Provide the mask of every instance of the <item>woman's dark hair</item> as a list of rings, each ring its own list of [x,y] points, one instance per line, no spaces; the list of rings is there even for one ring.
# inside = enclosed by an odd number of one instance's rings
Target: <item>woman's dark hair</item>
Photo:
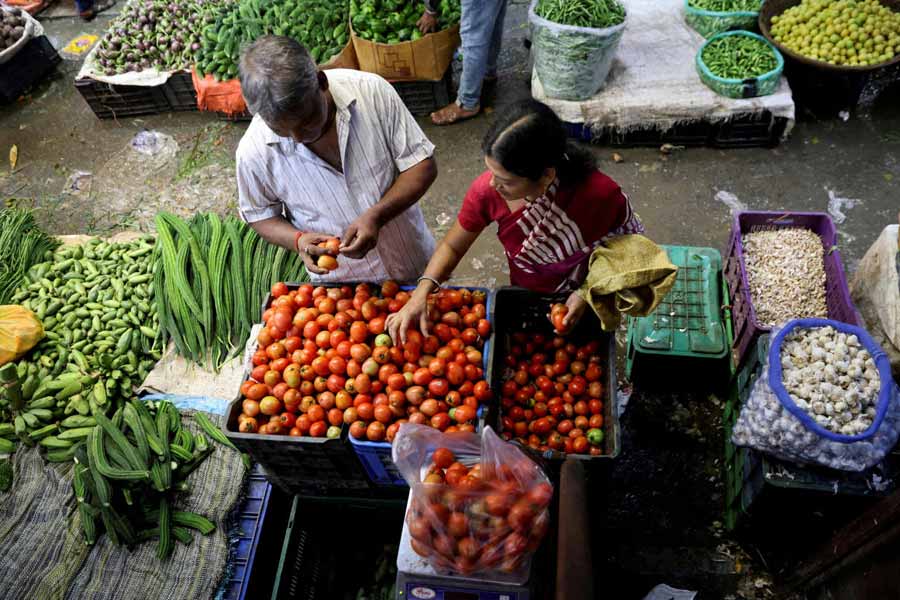
[[[501,111],[497,111],[497,117],[483,139],[482,148],[485,155],[500,163],[506,170],[516,175],[536,181],[542,177],[546,169],[554,167],[561,182],[565,184],[576,184],[586,178],[597,166],[591,153],[569,142],[562,121],[548,106],[532,98],[517,102]]]

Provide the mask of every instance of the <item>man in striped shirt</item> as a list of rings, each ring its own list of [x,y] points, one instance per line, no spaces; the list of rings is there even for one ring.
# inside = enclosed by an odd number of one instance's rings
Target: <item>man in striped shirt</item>
[[[341,69],[319,71],[306,49],[293,39],[267,35],[254,42],[241,54],[240,71],[242,92],[254,117],[237,150],[237,178],[241,216],[266,240],[300,253],[314,281],[412,281],[421,274],[436,245],[417,203],[437,177],[432,145],[388,82],[373,74]],[[337,269],[329,272],[316,266],[317,257],[328,252],[316,245],[330,237],[341,237]]]

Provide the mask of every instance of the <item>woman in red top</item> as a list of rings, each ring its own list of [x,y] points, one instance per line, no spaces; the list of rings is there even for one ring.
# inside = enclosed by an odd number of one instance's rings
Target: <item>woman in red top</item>
[[[575,291],[584,282],[590,255],[603,240],[614,235],[643,232],[643,227],[631,208],[628,199],[614,181],[597,170],[592,154],[568,142],[563,124],[551,109],[538,101],[531,99],[517,103],[500,114],[484,138],[482,147],[487,170],[471,184],[456,221],[438,247],[406,306],[387,320],[387,328],[392,337],[405,339],[406,330],[416,322],[427,333],[426,305],[428,295],[447,279],[482,231],[493,222],[498,223],[498,235],[509,262],[511,283],[540,293],[571,292],[566,303],[569,309],[564,323],[567,331],[579,320],[588,304]]]

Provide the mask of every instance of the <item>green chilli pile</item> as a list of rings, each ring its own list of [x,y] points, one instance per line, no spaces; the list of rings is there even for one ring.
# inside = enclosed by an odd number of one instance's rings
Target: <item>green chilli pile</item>
[[[621,24],[625,19],[625,10],[621,3],[616,0],[539,0],[535,9],[537,16],[558,24],[591,28],[606,28]]]
[[[693,8],[713,12],[759,12],[763,0],[689,0],[688,5]]]
[[[720,78],[740,80],[757,77],[773,71],[778,65],[777,57],[771,47],[764,41],[744,35],[727,35],[711,41],[706,46],[701,55],[702,61],[713,74]]]
[[[172,339],[179,354],[199,364],[219,368],[228,359],[242,352],[248,338],[251,326],[258,318],[261,304],[272,285],[280,281],[306,281],[308,277],[300,255],[271,244],[260,238],[252,228],[232,216],[222,221],[216,214],[200,214],[187,221],[164,211],[156,216],[158,240],[154,257],[158,265],[154,274],[155,300],[163,338]]]
[[[360,38],[378,43],[393,44],[421,39],[422,35],[416,24],[423,14],[423,7],[421,3],[404,0],[350,0],[350,16],[354,33]],[[459,0],[441,0],[438,6],[437,18],[439,30],[446,29],[459,22],[461,14],[461,5]]]
[[[836,65],[857,66],[870,66],[889,61],[900,53],[900,13],[874,0],[805,0],[771,19],[771,36],[779,43],[791,50],[809,58]]]
[[[234,79],[238,74],[238,64],[242,46],[251,43],[261,36],[271,34],[291,37],[305,46],[317,64],[324,63],[342,51],[349,41],[348,8],[347,0],[240,0],[220,6],[213,23],[204,27],[197,62],[197,70],[201,75],[211,74],[218,80]]]
[[[199,514],[175,510],[175,494],[189,491],[188,477],[214,450],[212,440],[229,442],[201,411],[194,413],[193,420],[202,431],[193,432],[184,424],[176,407],[168,401],[150,402],[133,400],[126,403],[109,418],[98,413],[96,425],[87,429],[87,437],[76,447],[73,485],[82,530],[86,544],[93,545],[103,530],[114,544],[130,546],[150,540],[157,540],[157,557],[161,560],[171,556],[176,540],[189,546],[193,539],[191,528],[205,535],[215,530],[215,524]]]
[[[0,213],[0,305],[8,304],[15,290],[22,282],[28,269],[36,262],[44,260],[47,255],[59,246],[59,241],[48,235],[38,228],[30,211],[18,209],[2,209]]]
[[[93,426],[96,415],[112,413],[134,394],[161,355],[162,346],[159,342],[158,319],[153,301],[152,276],[153,239],[144,237],[130,242],[109,243],[94,239],[86,244],[58,249],[48,260],[30,267],[24,284],[13,296],[12,301],[34,312],[43,325],[46,336],[21,360],[4,366],[3,386],[0,390],[0,437],[16,439],[28,445],[37,444],[47,449],[45,458],[54,462],[71,461],[76,443],[87,435],[85,427]]]

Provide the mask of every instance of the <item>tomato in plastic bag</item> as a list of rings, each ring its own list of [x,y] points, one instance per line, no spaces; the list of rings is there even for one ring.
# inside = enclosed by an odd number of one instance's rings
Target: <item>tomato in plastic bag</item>
[[[490,427],[486,427],[482,435],[464,432],[444,433],[427,426],[404,424],[399,430],[393,444],[393,460],[411,488],[412,494],[406,518],[413,550],[425,558],[438,573],[444,575],[483,576],[495,573],[510,574],[522,572],[548,530],[550,518],[549,507],[555,491],[546,475],[523,451],[499,438]]]

